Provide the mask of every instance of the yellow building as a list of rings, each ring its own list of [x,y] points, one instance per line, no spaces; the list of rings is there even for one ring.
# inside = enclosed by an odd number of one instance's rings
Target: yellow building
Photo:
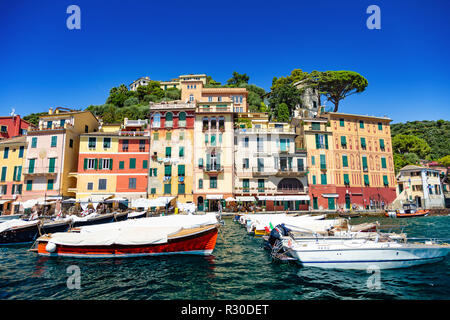
[[[325,209],[334,210],[338,208],[349,209],[353,206],[361,208],[380,208],[385,207],[394,201],[396,185],[393,160],[389,118],[358,115],[333,112],[326,112],[315,118],[294,119],[299,131],[298,145],[307,150],[309,171],[308,180],[313,209]]]
[[[194,138],[194,121],[195,105],[191,103],[183,103],[179,101],[174,102],[150,103],[150,133],[151,137],[149,178],[148,182],[149,198],[168,197],[176,197],[176,201],[183,203],[193,202],[193,184]]]
[[[248,108],[247,100],[248,94],[246,88],[204,88],[204,83],[200,80],[193,79],[181,81],[181,100],[185,102],[194,103],[196,106],[194,132],[194,201],[199,211],[217,211],[220,207],[225,208],[225,199],[233,196],[234,188],[234,116],[236,112],[247,112]]]
[[[18,213],[22,201],[23,183],[23,171],[26,155],[27,146],[26,135],[3,140],[0,141],[0,166],[1,170],[0,189],[0,215]]]

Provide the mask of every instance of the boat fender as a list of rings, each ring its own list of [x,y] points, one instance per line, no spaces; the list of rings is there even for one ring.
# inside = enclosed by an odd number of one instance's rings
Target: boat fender
[[[56,248],[56,244],[51,242],[48,242],[45,248],[47,252],[51,253],[55,252]]]

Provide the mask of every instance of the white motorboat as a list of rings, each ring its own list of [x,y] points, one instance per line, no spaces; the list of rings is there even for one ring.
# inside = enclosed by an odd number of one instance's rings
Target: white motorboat
[[[312,266],[324,268],[355,269],[360,269],[364,270],[370,267],[376,267],[380,269],[389,269],[409,267],[423,264],[436,262],[444,259],[450,248],[450,244],[439,244],[429,241],[422,243],[401,243],[390,240],[386,241],[382,241],[363,239],[356,239],[336,241],[311,241],[307,242],[294,240],[290,237],[281,237],[284,251],[304,266]]]

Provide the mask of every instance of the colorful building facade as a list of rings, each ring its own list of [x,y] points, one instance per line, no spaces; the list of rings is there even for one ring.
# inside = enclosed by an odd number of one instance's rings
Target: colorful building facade
[[[99,123],[96,117],[89,111],[74,111],[72,110],[64,111],[57,108],[54,110],[50,109],[48,115],[41,116],[39,120],[39,126],[27,132],[27,145],[28,147],[23,171],[24,179],[23,201],[40,198],[61,200],[64,198],[75,197],[77,184],[76,175],[72,174],[78,170],[78,159],[80,138],[80,134],[98,130]]]
[[[195,105],[191,103],[185,103],[178,101],[164,103],[150,104],[150,124],[151,146],[149,178],[148,184],[149,198],[168,197],[175,197],[177,202],[184,203],[193,202],[193,185],[194,137]]]
[[[238,114],[235,133],[235,196],[237,201],[258,201],[260,206],[265,206],[267,210],[308,210],[309,200],[306,173],[306,151],[296,149],[295,141],[296,133],[293,127],[287,123],[269,122],[268,114],[249,113],[247,114]]]
[[[309,170],[308,179],[312,210],[329,210],[357,208],[380,208],[388,206],[395,200],[395,188],[396,184],[394,170],[390,130],[390,119],[386,118],[365,116],[331,112],[323,114],[319,117],[310,119],[294,119],[301,135],[300,144],[307,149]]]
[[[20,136],[15,138],[5,139],[0,141],[0,167],[1,171],[0,186],[0,210],[1,214],[10,214],[18,212],[22,201],[23,183],[23,168],[25,161],[27,147],[26,136]]]
[[[111,198],[116,199],[124,199],[123,203],[130,203],[133,199],[142,198],[147,198],[147,188],[149,165],[150,136],[147,127],[147,120],[131,120],[125,119],[123,125],[109,125],[101,126],[99,132],[83,133],[80,137],[80,148],[77,172],[72,174],[77,176],[76,198],[82,202],[96,202]]]
[[[25,135],[30,127],[34,127],[32,124],[24,120],[18,115],[0,117],[0,139],[6,139],[15,137]]]

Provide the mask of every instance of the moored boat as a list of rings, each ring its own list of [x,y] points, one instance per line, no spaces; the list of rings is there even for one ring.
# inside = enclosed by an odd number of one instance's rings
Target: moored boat
[[[40,237],[36,241],[36,248],[31,250],[37,251],[38,255],[49,256],[56,256],[84,258],[136,257],[157,255],[180,254],[210,255],[214,249],[220,224],[214,224],[185,229],[177,226],[173,227],[131,226],[118,229],[106,229],[94,232],[77,232],[57,233]]]
[[[322,241],[300,242],[290,239],[285,239],[283,242],[285,250],[303,266],[312,266],[324,268],[355,269],[366,269],[370,267],[376,267],[380,269],[389,269],[409,267],[443,260],[449,251],[450,245],[446,244],[436,244],[431,242],[422,244],[412,243],[401,243],[393,241],[381,241],[362,239],[357,239],[337,241]]]
[[[113,213],[103,214],[99,214],[93,213],[84,217],[70,216],[72,220],[72,227],[76,228],[77,227],[87,226],[101,224],[114,222],[115,220],[115,214]]]
[[[385,217],[398,218],[419,217],[428,215],[430,210],[419,209],[419,211],[417,208],[415,204],[413,204],[407,203],[403,205],[403,210],[387,211],[386,210]]]

